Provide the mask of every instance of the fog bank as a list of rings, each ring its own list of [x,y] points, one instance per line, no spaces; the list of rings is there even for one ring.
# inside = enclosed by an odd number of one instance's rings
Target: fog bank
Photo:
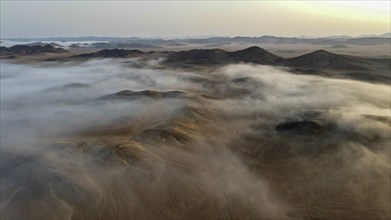
[[[26,64],[1,63],[0,87],[1,133],[1,217],[5,219],[57,218],[62,219],[328,219],[390,219],[390,212],[390,86],[305,75],[295,75],[286,70],[267,66],[242,64],[230,65],[214,70],[176,70],[163,68],[158,61],[104,59],[81,62]]]

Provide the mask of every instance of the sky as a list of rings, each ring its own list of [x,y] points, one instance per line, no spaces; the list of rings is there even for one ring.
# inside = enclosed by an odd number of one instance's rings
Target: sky
[[[296,36],[312,36],[347,35],[356,36],[364,34],[378,34],[391,32],[390,27],[390,1],[236,1],[114,1],[9,1],[1,0],[0,38],[31,37],[69,37],[76,36],[151,37],[165,37],[208,36],[212,35],[223,36],[253,36],[270,35],[291,37]]]

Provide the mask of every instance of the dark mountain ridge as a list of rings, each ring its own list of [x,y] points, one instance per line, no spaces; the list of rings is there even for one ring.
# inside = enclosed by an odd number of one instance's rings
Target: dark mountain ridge
[[[120,58],[133,57],[138,56],[143,54],[145,52],[143,52],[139,50],[135,50],[117,49],[106,49],[95,52],[77,55],[72,57],[81,58],[99,58],[97,57],[106,58]]]
[[[68,51],[62,48],[57,48],[51,45],[47,44],[45,45],[17,45],[10,47],[1,47],[0,50],[1,55],[32,55],[44,53],[67,53]]]
[[[195,49],[193,50],[176,52],[169,55],[166,63],[170,64],[175,63],[179,63],[182,65],[200,65],[198,64],[209,65],[222,64],[244,62],[254,63],[261,64],[266,64],[270,65],[275,64],[280,60],[282,60],[282,58],[267,51],[261,48],[253,46],[246,49],[233,52],[230,52],[219,49]]]
[[[364,70],[368,70],[368,68],[361,66],[360,62],[366,61],[363,58],[336,54],[329,52],[325,50],[318,50],[313,52],[289,59],[285,59],[283,63],[284,65],[289,66],[305,68],[310,69],[316,69],[339,70],[357,70],[359,71]]]
[[[368,58],[336,54],[323,50],[319,50],[296,57],[290,58],[284,58],[269,52],[257,46],[253,46],[245,49],[231,52],[220,49],[194,49],[186,51],[172,52],[145,52],[138,50],[116,49],[104,49],[96,52],[81,54],[73,56],[51,59],[47,59],[56,61],[77,59],[110,58],[125,58],[142,57],[156,58],[162,56],[166,58],[162,64],[175,68],[190,68],[206,66],[220,66],[228,64],[243,63],[250,63],[275,66],[288,67],[294,72],[301,74],[308,74],[357,79],[367,81],[389,83],[390,78],[391,58]],[[0,47],[0,52],[3,58],[14,56],[29,55],[43,53],[63,53],[68,52],[61,48],[56,48],[50,45],[40,46],[16,45],[12,47]]]
[[[188,67],[200,65],[212,66],[239,63],[251,63],[287,67],[298,73],[320,75],[338,77],[344,77],[369,81],[373,81],[385,83],[389,82],[390,78],[391,58],[367,58],[352,56],[331,53],[325,50],[319,50],[296,57],[292,58],[283,58],[258,47],[251,47],[247,49],[231,52],[218,49],[202,50],[195,50],[175,52],[168,55],[165,64],[170,66],[179,67]]]
[[[157,38],[124,37],[95,37],[91,36],[85,37],[60,37],[38,38],[21,38],[5,39],[8,40],[23,42],[30,41],[92,41],[107,42],[104,44],[96,43],[97,48],[117,48],[123,43],[126,47],[141,48],[159,46],[173,43],[178,44],[219,44],[223,42],[228,43],[237,43],[256,44],[260,43],[283,44],[293,44],[304,43],[326,45],[334,45],[343,43],[357,45],[373,45],[390,44],[390,33],[385,33],[380,35],[365,35],[356,37],[350,36],[336,36],[312,38],[302,36],[300,37],[286,37],[266,35],[250,37],[246,36],[224,37],[220,36],[208,37],[198,37],[176,38],[169,39]]]
[[[263,49],[255,46],[242,50],[240,50],[233,52],[230,53],[230,56],[233,60],[243,62],[250,62],[260,64],[275,64],[279,62],[282,58]]]

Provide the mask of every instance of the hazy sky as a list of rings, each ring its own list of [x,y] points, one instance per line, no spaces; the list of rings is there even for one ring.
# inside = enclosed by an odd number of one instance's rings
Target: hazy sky
[[[247,36],[273,35],[284,36],[298,36],[302,35],[311,36],[375,34],[390,32],[390,1],[318,1],[314,2],[304,1],[254,1],[242,2],[178,1],[151,1],[147,2],[127,1],[7,1],[1,0],[1,38],[18,37],[86,36],[136,36],[147,37],[158,36],[167,37],[208,35]]]

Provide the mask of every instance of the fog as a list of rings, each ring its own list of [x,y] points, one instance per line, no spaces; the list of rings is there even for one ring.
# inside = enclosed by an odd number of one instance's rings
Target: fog
[[[104,59],[81,62],[18,64],[2,61],[0,82],[1,134],[1,219],[201,219],[390,219],[390,86],[356,81],[291,74],[289,70],[259,65],[237,64],[214,69],[186,70],[165,68],[158,60],[119,60]],[[110,95],[124,90],[139,91],[150,90],[155,92],[130,96]],[[286,123],[299,121],[307,124],[294,128],[277,130]]]

